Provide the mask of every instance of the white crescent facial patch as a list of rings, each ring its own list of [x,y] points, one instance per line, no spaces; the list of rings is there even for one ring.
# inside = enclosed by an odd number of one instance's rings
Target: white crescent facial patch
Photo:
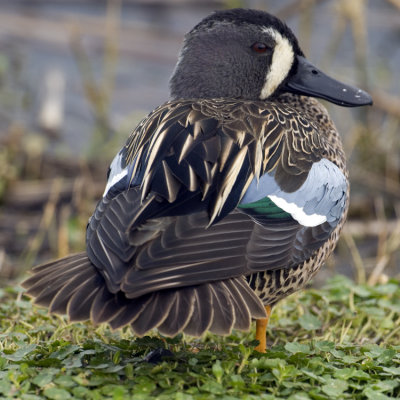
[[[279,32],[272,28],[270,27],[262,29],[263,31],[271,36],[275,41],[275,45],[270,68],[266,76],[264,85],[261,91],[260,99],[264,100],[272,94],[287,76],[293,64],[295,55],[293,48],[288,39],[282,36]]]

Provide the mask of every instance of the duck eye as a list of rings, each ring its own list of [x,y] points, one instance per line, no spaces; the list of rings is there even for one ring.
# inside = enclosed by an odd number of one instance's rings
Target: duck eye
[[[264,43],[260,42],[256,42],[251,46],[251,50],[257,53],[262,54],[260,53],[265,53],[271,49],[269,46]]]

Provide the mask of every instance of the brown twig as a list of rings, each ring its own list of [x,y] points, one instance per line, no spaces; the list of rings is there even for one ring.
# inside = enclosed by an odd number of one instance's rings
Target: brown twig
[[[386,248],[386,252],[377,259],[377,263],[370,276],[367,283],[370,285],[374,285],[379,282],[379,279],[389,262],[393,253],[394,253],[400,249],[400,221],[398,221],[396,228],[389,237],[387,241]]]
[[[47,203],[44,209],[40,223],[38,231],[35,236],[30,239],[21,257],[22,261],[21,265],[25,267],[30,267],[38,252],[50,227],[54,220],[56,208],[57,203],[59,199],[61,189],[63,184],[62,179],[55,179],[53,182],[52,189]]]
[[[69,237],[68,233],[69,231],[68,226],[68,222],[71,215],[71,208],[68,204],[61,207],[60,216],[60,221],[58,230],[57,235],[57,249],[58,249],[57,253],[58,257],[66,257],[69,253]]]
[[[356,279],[359,284],[364,284],[366,280],[366,273],[364,263],[356,245],[356,244],[352,235],[346,232],[343,232],[342,236],[344,239],[350,251],[353,261],[354,267],[355,265],[356,274],[357,278]]]

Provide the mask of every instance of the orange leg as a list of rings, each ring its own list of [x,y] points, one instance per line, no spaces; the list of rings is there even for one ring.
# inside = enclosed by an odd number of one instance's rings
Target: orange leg
[[[267,343],[266,336],[266,332],[271,312],[271,308],[268,304],[265,308],[267,314],[267,318],[263,319],[257,319],[256,322],[256,338],[259,342],[259,346],[256,346],[255,350],[261,353],[266,353],[266,347]]]

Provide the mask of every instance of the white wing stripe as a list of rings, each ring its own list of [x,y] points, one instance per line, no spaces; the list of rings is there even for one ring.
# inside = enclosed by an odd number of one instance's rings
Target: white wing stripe
[[[294,219],[304,226],[310,227],[319,225],[327,221],[331,223],[336,224],[339,220],[346,203],[347,182],[344,175],[337,166],[327,159],[323,159],[318,162],[314,163],[308,175],[306,180],[298,190],[292,193],[288,193],[281,190],[275,180],[273,174],[265,174],[259,178],[259,182],[254,178],[241,201],[241,204],[246,204],[258,201],[268,196],[278,207],[291,214]]]

